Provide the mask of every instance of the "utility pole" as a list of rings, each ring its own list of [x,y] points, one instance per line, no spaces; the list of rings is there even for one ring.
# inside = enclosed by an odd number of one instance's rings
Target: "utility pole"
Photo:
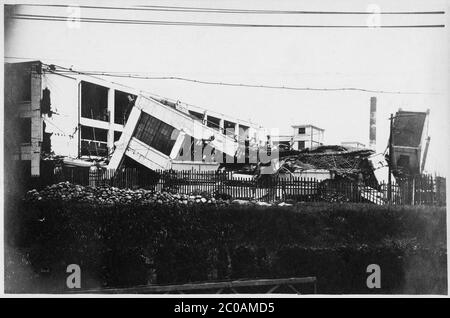
[[[393,161],[393,149],[392,145],[393,133],[393,115],[391,112],[390,119],[389,142],[388,143],[389,154],[388,169],[388,186],[387,193],[388,201],[389,205],[391,203],[392,195],[392,183],[391,176]]]

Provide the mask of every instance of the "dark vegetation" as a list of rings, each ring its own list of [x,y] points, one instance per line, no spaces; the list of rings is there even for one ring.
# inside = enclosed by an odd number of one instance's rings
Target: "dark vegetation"
[[[73,263],[80,265],[82,272],[82,288],[121,287],[148,284],[165,284],[250,278],[279,278],[317,276],[319,293],[426,293],[441,294],[447,292],[446,237],[446,210],[440,207],[400,206],[383,206],[354,204],[305,203],[292,206],[216,205],[195,204],[189,205],[152,203],[147,205],[121,204],[110,206],[97,206],[90,203],[65,202],[55,200],[48,202],[24,202],[15,215],[6,221],[10,230],[7,245],[6,270],[6,287],[8,292],[65,292],[66,266]],[[366,286],[366,269],[369,264],[378,264],[381,268],[381,289],[370,290]]]

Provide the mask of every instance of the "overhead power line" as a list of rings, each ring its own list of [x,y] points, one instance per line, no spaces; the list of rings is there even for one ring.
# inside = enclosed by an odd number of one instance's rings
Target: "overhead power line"
[[[242,27],[265,28],[374,28],[374,26],[366,25],[326,25],[304,24],[260,24],[238,23],[201,22],[183,21],[147,20],[125,19],[99,18],[83,17],[70,19],[66,16],[43,15],[23,14],[16,14],[11,16],[12,19],[32,20],[43,21],[53,21],[65,22],[70,21],[74,22],[97,23],[115,24],[136,25],[154,25],[177,26],[215,27]],[[446,26],[443,24],[414,24],[412,25],[385,25],[375,26],[378,28],[442,28]]]
[[[150,80],[172,80],[189,82],[199,84],[224,86],[253,88],[274,89],[278,89],[300,91],[324,91],[328,92],[345,91],[357,91],[382,94],[399,94],[422,95],[432,95],[438,93],[417,92],[397,91],[379,90],[355,87],[324,88],[310,87],[304,87],[282,86],[257,84],[245,83],[239,83],[215,81],[208,81],[176,76],[148,76],[130,73],[114,72],[88,71],[79,71],[60,67],[60,69],[53,70],[52,72],[64,74],[75,73],[81,75],[103,76],[123,78]]]
[[[189,107],[194,108],[203,112],[206,111],[211,112],[211,110],[207,108],[197,105],[190,103],[184,102],[177,99],[165,96],[146,90],[139,89],[140,92],[144,93],[149,96],[156,99],[162,99],[173,102],[174,103],[180,103],[184,105]],[[215,111],[213,113],[217,114],[231,118],[238,121],[245,122],[253,124],[255,124],[253,121],[249,120],[243,120],[239,118],[228,115]],[[70,73],[68,71],[72,72],[73,73],[79,73],[81,72],[72,71],[68,68],[57,65],[51,64],[41,63],[44,65],[48,67],[53,66],[51,67],[55,66],[62,69],[68,73]],[[55,70],[56,71],[50,71],[48,72],[52,74],[65,73],[59,71],[59,72]],[[120,85],[124,87],[132,88],[134,88],[129,86],[118,83],[114,83]],[[6,57],[9,58],[11,57]]]
[[[263,14],[347,14],[364,15],[373,14],[372,12],[362,11],[338,11],[304,10],[281,10],[259,9],[241,9],[219,8],[190,7],[176,6],[161,6],[147,5],[137,6],[140,7],[154,9],[161,9],[184,10],[195,10],[209,12],[232,13],[240,13]],[[446,11],[387,11],[385,12],[380,12],[380,14],[444,14]]]
[[[282,10],[260,9],[247,9],[225,8],[187,7],[189,6],[168,6],[148,5],[144,5],[128,7],[93,6],[87,5],[77,5],[76,7],[87,9],[116,10],[143,11],[171,12],[204,13],[236,14],[310,14],[349,15],[369,15],[373,14],[372,12],[362,11],[331,11],[309,10]],[[378,12],[382,15],[424,15],[445,14],[445,11],[433,10],[435,11],[394,11]],[[52,7],[65,8],[69,5],[41,4],[23,4],[23,6],[44,7]]]
[[[240,87],[259,88],[292,90],[311,91],[327,91],[331,92],[336,91],[357,91],[384,94],[398,94],[421,95],[437,95],[440,93],[434,92],[402,91],[398,91],[378,90],[354,87],[326,88],[304,87],[279,86],[271,85],[254,84],[244,83],[236,83],[213,81],[208,81],[176,76],[146,76],[144,72],[138,74],[136,73],[106,71],[80,71],[58,65],[42,63],[47,66],[53,65],[59,69],[51,70],[43,70],[48,72],[62,75],[67,74],[76,74],[90,76],[99,76],[123,78],[151,80],[176,80],[208,85],[216,85]],[[34,59],[32,58],[5,56],[5,58],[24,59]],[[175,101],[177,100],[169,98],[152,93],[153,95]]]

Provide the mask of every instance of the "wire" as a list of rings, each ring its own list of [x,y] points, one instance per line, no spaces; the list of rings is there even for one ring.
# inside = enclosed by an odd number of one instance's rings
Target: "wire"
[[[74,18],[73,22],[99,23],[114,24],[137,25],[154,25],[177,26],[215,27],[242,27],[265,28],[375,28],[374,26],[366,25],[322,25],[304,24],[300,25],[296,24],[256,24],[234,23],[199,22],[177,21],[149,20],[137,20],[94,18],[88,17],[80,18]],[[11,15],[10,18],[15,19],[38,21],[49,21],[66,22],[73,21],[66,16],[40,15],[21,14]],[[443,24],[427,24],[425,25],[384,25],[376,26],[376,28],[442,28],[446,26]]]
[[[219,126],[215,121],[205,120],[205,122],[214,126],[218,128],[220,128],[220,124]],[[204,111],[208,111],[206,108],[202,108],[202,107],[186,103],[182,103],[185,105],[192,106],[196,108],[201,109]],[[77,72],[61,66],[57,66],[67,71],[66,73],[73,72],[81,74],[82,73]],[[243,122],[245,121],[223,114],[217,113],[220,115],[225,116],[238,121]],[[150,93],[152,95],[157,96],[160,98],[173,101],[175,100],[169,98]],[[52,70],[52,71],[49,72],[52,74],[61,75],[58,72]],[[153,98],[160,102],[160,101],[156,99],[157,98],[151,97]],[[250,122],[245,123],[249,124],[253,124]],[[43,69],[43,73],[47,72]],[[48,65],[43,63],[43,65],[50,66]],[[215,128],[210,126],[209,126],[211,128]],[[74,134],[77,131],[75,130]]]
[[[192,7],[178,6],[167,6],[145,5],[130,7],[116,7],[98,6],[76,5],[73,7],[91,9],[114,10],[150,11],[169,12],[184,12],[207,13],[234,14],[313,14],[362,15],[370,15],[374,14],[373,12],[361,11],[325,11],[303,10],[280,10],[258,9],[241,9],[219,8]],[[405,14],[409,15],[418,14],[422,15],[435,14],[445,14],[445,11],[388,11],[384,12],[378,12],[375,14],[390,15],[396,15]],[[66,8],[71,6],[65,5],[33,4],[23,4],[24,6],[45,7],[53,7]]]
[[[199,80],[190,78],[171,76],[166,76],[156,77],[133,74],[93,71],[80,71],[66,69],[62,70],[57,70],[54,72],[68,73],[76,73],[82,75],[94,75],[137,79],[154,80],[174,80],[190,82],[198,84],[211,85],[254,88],[277,89],[304,91],[325,91],[329,92],[342,91],[359,91],[372,93],[387,94],[436,94],[438,93],[416,92],[388,91],[384,90],[378,90],[354,87],[326,88],[302,87],[280,86],[256,84],[209,81]]]

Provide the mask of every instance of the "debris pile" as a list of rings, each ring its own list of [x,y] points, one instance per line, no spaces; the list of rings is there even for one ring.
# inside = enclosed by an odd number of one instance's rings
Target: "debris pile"
[[[98,205],[135,204],[145,205],[154,203],[159,204],[181,204],[185,205],[196,204],[226,204],[230,201],[219,198],[215,198],[206,194],[175,194],[163,191],[164,192],[142,189],[135,190],[104,186],[100,187],[94,187],[77,185],[67,182],[61,182],[47,187],[39,191],[34,189],[27,192],[25,200],[31,202],[35,202],[64,201],[62,202],[74,201],[82,203],[90,203]]]
[[[337,193],[321,193],[319,196],[319,200],[325,202],[334,203],[338,203],[351,202],[351,199],[346,196],[345,194]]]
[[[334,171],[338,173],[350,175],[365,170],[362,166],[363,162],[371,155],[375,152],[369,149],[360,149],[358,150],[348,149],[341,146],[323,146],[311,151],[306,151],[293,155],[287,156],[282,159],[284,167],[291,171],[295,171],[296,169],[305,170],[313,168],[316,169],[325,169]]]
[[[141,189],[132,190],[106,186],[99,187],[83,186],[74,184],[67,182],[61,182],[47,187],[39,191],[35,189],[28,191],[25,196],[24,200],[30,202],[68,202],[87,203],[95,205],[109,206],[116,205],[126,205],[130,204],[137,205],[162,204],[175,204],[186,205],[201,204],[224,205],[232,204],[235,205],[247,205],[270,206],[276,205],[281,206],[289,206],[293,205],[285,202],[272,203],[262,202],[254,200],[233,200],[229,197],[225,195],[215,194],[211,194],[204,192],[194,192],[190,194],[175,194],[170,192]]]
[[[336,176],[353,181],[358,181],[362,176],[364,184],[373,185],[376,181],[373,167],[367,159],[374,154],[374,151],[369,149],[356,149],[340,146],[321,146],[312,150],[306,149],[300,152],[294,154],[290,153],[286,155],[280,153],[280,172],[288,171],[292,173],[313,169],[322,169],[332,171]]]

